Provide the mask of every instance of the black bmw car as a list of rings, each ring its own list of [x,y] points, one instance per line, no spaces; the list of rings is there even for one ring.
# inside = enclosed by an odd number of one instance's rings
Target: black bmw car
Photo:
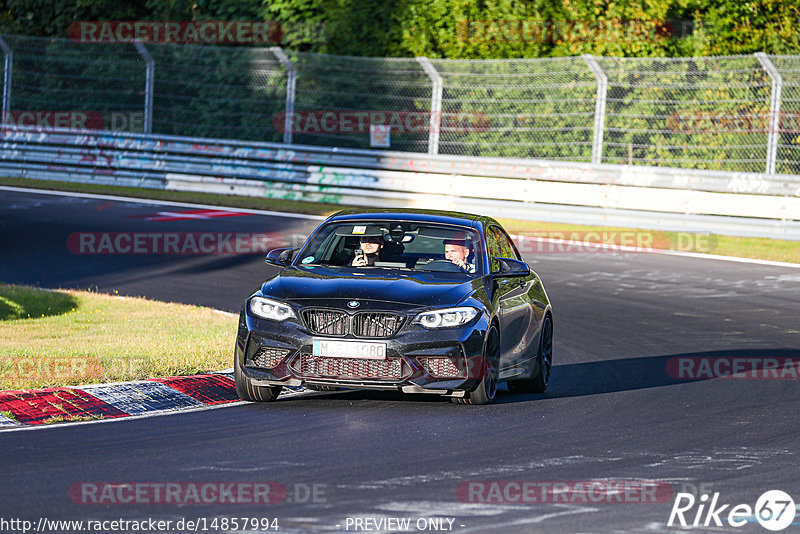
[[[269,252],[266,261],[282,269],[245,300],[239,319],[234,365],[237,393],[244,401],[269,401],[277,398],[283,386],[305,386],[312,389],[363,388],[443,395],[464,404],[488,404],[494,399],[499,381],[508,381],[510,391],[541,392],[547,387],[552,363],[553,322],[551,305],[539,276],[532,272],[503,228],[492,218],[464,213],[410,210],[347,210],[331,216],[319,226],[300,249],[279,249]]]

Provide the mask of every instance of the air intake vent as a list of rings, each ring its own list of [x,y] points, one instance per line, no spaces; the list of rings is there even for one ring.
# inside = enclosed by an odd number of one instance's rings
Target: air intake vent
[[[253,357],[253,363],[257,366],[263,368],[276,368],[286,356],[290,353],[290,349],[263,347],[261,347]]]
[[[401,358],[389,358],[385,360],[376,360],[349,358],[315,357],[309,354],[302,354],[290,362],[291,371],[297,376],[303,378],[322,378],[356,380],[399,380],[404,378],[410,373],[410,369]]]

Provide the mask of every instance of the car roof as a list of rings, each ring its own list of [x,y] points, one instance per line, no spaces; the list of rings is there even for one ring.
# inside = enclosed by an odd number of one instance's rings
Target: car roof
[[[330,216],[327,222],[334,221],[361,220],[369,219],[380,220],[394,220],[401,219],[410,221],[421,222],[441,223],[473,227],[478,229],[488,224],[500,224],[490,217],[461,212],[438,210],[429,210],[405,208],[387,208],[385,209],[350,209],[340,211]]]

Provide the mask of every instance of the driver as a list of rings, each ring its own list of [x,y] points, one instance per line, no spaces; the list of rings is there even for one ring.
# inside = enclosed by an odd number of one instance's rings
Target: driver
[[[470,248],[466,239],[448,239],[444,241],[444,254],[445,258],[467,272],[471,273],[475,273],[475,265],[469,262]]]
[[[363,251],[363,255],[356,252],[356,255],[351,264],[353,266],[370,266],[374,265],[375,261],[379,259],[379,253],[383,246],[383,239],[382,235],[365,235],[361,236],[358,250]]]

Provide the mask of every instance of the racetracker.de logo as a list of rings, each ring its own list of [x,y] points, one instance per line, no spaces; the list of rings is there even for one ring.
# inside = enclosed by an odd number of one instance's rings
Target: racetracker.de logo
[[[347,110],[343,111],[325,110],[312,110],[290,113],[280,112],[273,116],[273,126],[276,131],[283,132],[287,129],[287,121],[294,133],[311,134],[369,134],[371,125],[390,126],[392,134],[426,134],[431,131],[436,132],[464,133],[483,132],[490,129],[491,120],[489,114],[478,112],[463,112],[453,113],[447,112],[433,113],[426,111],[379,110],[369,111]]]
[[[106,121],[104,116],[101,112],[87,111],[53,110],[11,110],[4,113],[2,122],[4,126],[20,126],[44,128],[93,129],[103,129]]]
[[[69,380],[74,381],[79,381],[97,380],[110,370],[98,357],[86,355],[74,358],[63,356],[51,355],[47,358],[25,358],[3,359],[0,363],[0,390],[17,382],[44,382],[57,383]],[[129,370],[135,368],[138,362],[126,362],[120,359],[113,359],[111,365],[116,369]]]
[[[455,491],[460,502],[471,503],[501,504],[558,503],[601,503],[640,504],[669,502],[673,498],[674,492],[671,484],[659,481],[623,480],[548,481],[529,481],[500,480],[496,481],[465,481],[460,483]]]
[[[717,237],[713,235],[678,232],[669,233],[656,231],[626,230],[616,230],[612,231],[600,230],[577,231],[559,230],[541,230],[519,233],[511,236],[521,254],[577,253],[612,253],[623,252],[644,253],[665,250],[705,253],[713,251],[717,245]]]
[[[666,372],[669,377],[676,380],[698,380],[722,378],[727,379],[763,379],[796,380],[800,379],[800,356],[773,356],[767,357],[739,356],[735,357],[727,356],[708,357],[704,356],[679,356],[668,359],[666,366]]]
[[[36,128],[42,130],[54,129],[89,130],[107,130],[144,131],[144,112],[116,111],[101,112],[97,111],[75,110],[10,110],[3,114],[2,127],[23,127]]]
[[[721,113],[712,111],[690,110],[672,113],[667,119],[666,123],[669,130],[676,133],[697,134],[754,134],[765,135],[771,133],[794,134],[800,133],[800,113],[782,111],[773,115],[768,108],[763,108],[760,113],[756,111],[747,114],[739,113]]]
[[[76,504],[98,505],[141,504],[159,504],[178,505],[197,504],[201,505],[214,504],[276,504],[287,500],[287,489],[283,484],[276,482],[80,482],[72,485],[69,489],[69,498]]]
[[[68,35],[71,40],[84,43],[130,43],[136,41],[148,43],[217,44],[280,44],[285,29],[277,21],[75,21],[68,27]]]
[[[618,44],[621,40],[648,37],[658,40],[682,37],[694,32],[695,22],[687,19],[679,20],[648,20],[636,19],[626,20],[622,19],[600,20],[513,20],[487,19],[485,20],[462,20],[457,23],[456,32],[459,41],[472,43],[493,42],[509,42],[555,44],[578,41],[611,42]]]
[[[265,254],[274,248],[298,247],[304,242],[306,236],[275,233],[194,232],[77,232],[69,235],[66,246],[71,253],[77,255],[123,255],[127,254],[144,255],[158,254],[185,255]]]

